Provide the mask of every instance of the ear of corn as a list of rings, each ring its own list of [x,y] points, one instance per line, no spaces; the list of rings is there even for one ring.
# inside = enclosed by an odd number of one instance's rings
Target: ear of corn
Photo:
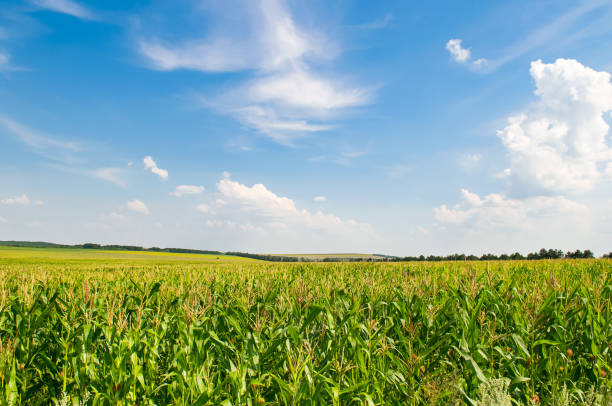
[[[34,404],[141,405],[188,405],[329,404],[334,405],[415,404],[495,404],[526,403],[559,404],[566,399],[582,399],[588,394],[602,402],[609,398],[612,330],[612,260],[561,260],[549,261],[482,263],[364,263],[294,264],[263,263],[201,264],[146,264],[142,263],[69,261],[62,263],[22,264],[17,262],[0,264],[0,405]]]

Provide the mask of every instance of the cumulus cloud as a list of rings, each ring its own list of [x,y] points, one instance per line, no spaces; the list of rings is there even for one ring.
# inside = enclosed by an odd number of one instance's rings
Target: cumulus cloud
[[[471,55],[470,49],[463,48],[461,39],[451,39],[446,43],[446,48],[450,53],[454,60],[461,63],[467,62]]]
[[[523,113],[509,117],[507,126],[497,133],[507,151],[511,167],[504,173],[516,192],[526,194],[557,193],[581,193],[593,189],[597,183],[612,179],[612,149],[609,142],[610,128],[605,117],[612,109],[612,86],[609,73],[596,71],[575,60],[558,59],[553,63],[547,64],[539,60],[532,62],[530,71],[535,83],[538,100]]]
[[[56,12],[70,15],[78,18],[87,20],[94,19],[95,15],[88,9],[80,4],[71,0],[31,0],[31,2],[38,6],[38,7]]]
[[[229,220],[239,224],[252,223],[256,229],[278,232],[285,232],[298,234],[304,232],[323,232],[343,236],[347,238],[373,237],[375,234],[370,225],[351,220],[343,220],[335,215],[319,211],[314,213],[298,208],[293,200],[287,197],[279,196],[271,191],[262,184],[248,186],[224,177],[217,184],[219,199],[211,203],[219,217],[218,221]],[[200,211],[208,212],[211,208],[206,205],[203,210],[199,207]]]
[[[201,194],[203,193],[205,189],[203,186],[187,185],[178,185],[180,186],[176,186],[175,191],[170,193],[172,195],[177,197],[181,197],[185,195],[196,195]]]
[[[129,210],[145,214],[149,214],[149,210],[145,203],[139,200],[135,199],[134,200],[130,200],[126,202],[126,208]]]
[[[21,194],[23,195],[7,198],[0,201],[4,204],[11,205],[27,205],[31,202],[26,194]]]
[[[327,200],[328,199],[324,196],[317,196],[312,199],[316,202],[326,202]]]
[[[462,202],[452,207],[444,205],[434,208],[435,219],[442,224],[460,225],[479,230],[500,228],[507,229],[515,229],[528,228],[533,219],[554,216],[561,214],[570,215],[580,215],[589,211],[585,206],[569,200],[564,197],[539,196],[522,199],[513,199],[501,194],[492,194],[482,197],[465,189],[461,189]]]
[[[484,68],[487,64],[487,60],[483,58],[473,60],[471,56],[471,49],[463,47],[461,39],[452,39],[447,42],[446,47],[450,54],[453,59],[454,60],[459,63],[468,65],[473,68],[480,69]]]
[[[145,169],[150,169],[152,173],[156,174],[157,175],[163,180],[167,180],[168,176],[168,171],[163,169],[159,168],[156,163],[151,156],[146,156],[143,161]]]
[[[297,24],[283,0],[267,0],[259,2],[247,3],[245,9],[235,13],[235,19],[241,22],[241,35],[219,29],[204,39],[189,40],[177,43],[163,42],[157,39],[140,41],[140,50],[154,69],[165,70],[187,69],[209,72],[248,71],[254,73],[254,78],[219,96],[202,100],[204,106],[232,116],[240,122],[281,143],[290,145],[292,139],[315,132],[326,131],[333,127],[328,121],[348,108],[368,103],[372,97],[371,89],[348,84],[340,77],[314,72],[312,60],[333,59],[337,51],[334,43],[314,30],[307,30]],[[221,14],[217,20],[223,20],[226,16]]]
[[[111,168],[100,168],[92,172],[93,176],[99,179],[101,179],[115,184],[124,187],[126,186],[126,183],[122,177],[123,169],[110,167]]]

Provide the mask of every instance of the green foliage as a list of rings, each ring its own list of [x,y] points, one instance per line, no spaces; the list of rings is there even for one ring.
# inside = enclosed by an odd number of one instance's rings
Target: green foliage
[[[0,405],[34,404],[111,405],[246,405],[271,404],[293,405],[460,404],[480,405],[535,404],[557,405],[563,402],[610,402],[610,343],[612,339],[612,263],[608,260],[550,260],[526,262],[346,263],[289,264],[256,262],[206,264],[101,262],[31,263],[0,263]]]

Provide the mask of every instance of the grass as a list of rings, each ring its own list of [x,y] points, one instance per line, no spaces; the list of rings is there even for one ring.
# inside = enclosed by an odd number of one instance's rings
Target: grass
[[[108,257],[90,257],[94,254],[67,252],[63,263],[61,254],[32,251],[31,256],[0,250],[0,404],[163,405],[254,405],[259,404],[310,405],[440,404],[483,405],[535,404],[609,404],[612,330],[612,260],[560,260],[519,262],[365,263],[328,263],[288,264],[259,261],[213,260],[192,261],[190,253],[184,262],[162,255],[128,259],[113,251]]]
[[[183,253],[156,252],[146,251],[96,250],[65,248],[29,248],[0,246],[0,264],[15,263],[29,263],[33,264],[50,263],[59,263],[88,262],[101,264],[105,262],[144,263],[148,262],[157,263],[220,263],[243,262],[258,262],[258,260],[228,255]]]
[[[380,255],[370,254],[348,253],[328,253],[326,254],[268,254],[274,256],[281,256],[302,258],[311,259],[338,258],[380,258]]]

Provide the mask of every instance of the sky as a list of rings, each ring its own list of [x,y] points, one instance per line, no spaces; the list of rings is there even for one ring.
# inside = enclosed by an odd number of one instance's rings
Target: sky
[[[3,0],[0,5],[0,239],[80,243],[87,242],[266,253],[378,253],[396,255],[533,252],[543,247],[567,250],[590,249],[599,255],[612,251],[612,24],[612,1],[567,1],[459,2],[224,0],[143,1]]]

